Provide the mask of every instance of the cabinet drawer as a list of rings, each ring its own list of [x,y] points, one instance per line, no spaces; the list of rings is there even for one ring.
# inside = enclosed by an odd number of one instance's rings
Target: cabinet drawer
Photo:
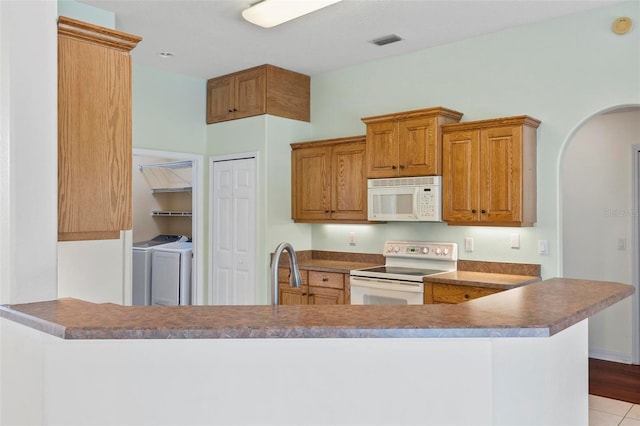
[[[454,285],[437,283],[432,283],[433,295],[433,303],[460,303],[499,292],[503,290],[491,288],[458,285]]]
[[[289,268],[285,268],[281,267],[279,268],[278,269],[278,282],[281,284],[289,284],[289,277],[290,273]],[[303,285],[307,285],[309,280],[308,279],[308,272],[305,270],[300,270],[300,273]]]
[[[309,285],[319,287],[326,287],[338,289],[344,289],[344,274],[340,273],[327,272],[313,271],[309,271]]]

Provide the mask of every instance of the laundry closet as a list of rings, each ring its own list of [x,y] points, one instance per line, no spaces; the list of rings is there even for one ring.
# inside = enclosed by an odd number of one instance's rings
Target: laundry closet
[[[132,305],[151,305],[172,306],[193,304],[194,295],[193,286],[193,226],[192,222],[193,202],[192,192],[193,172],[192,161],[173,160],[166,158],[154,158],[146,156],[133,156],[133,205],[132,296]]]

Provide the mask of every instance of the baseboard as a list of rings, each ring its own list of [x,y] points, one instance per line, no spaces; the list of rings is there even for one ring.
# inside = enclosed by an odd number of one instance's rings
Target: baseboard
[[[617,362],[627,364],[632,364],[632,359],[631,354],[622,353],[597,349],[589,349],[589,357],[601,360]]]

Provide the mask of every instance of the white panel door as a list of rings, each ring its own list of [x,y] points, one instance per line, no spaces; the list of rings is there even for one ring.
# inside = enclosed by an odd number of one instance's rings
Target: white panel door
[[[256,229],[256,163],[255,158],[219,161],[213,161],[212,204],[212,303],[217,304],[226,304],[237,305],[256,304],[258,291],[256,279],[256,248],[257,244]]]

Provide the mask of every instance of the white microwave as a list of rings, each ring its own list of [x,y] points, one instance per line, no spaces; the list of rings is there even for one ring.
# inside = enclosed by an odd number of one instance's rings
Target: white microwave
[[[442,222],[442,205],[441,176],[424,176],[420,177],[374,179],[368,179],[368,221],[409,221]]]

